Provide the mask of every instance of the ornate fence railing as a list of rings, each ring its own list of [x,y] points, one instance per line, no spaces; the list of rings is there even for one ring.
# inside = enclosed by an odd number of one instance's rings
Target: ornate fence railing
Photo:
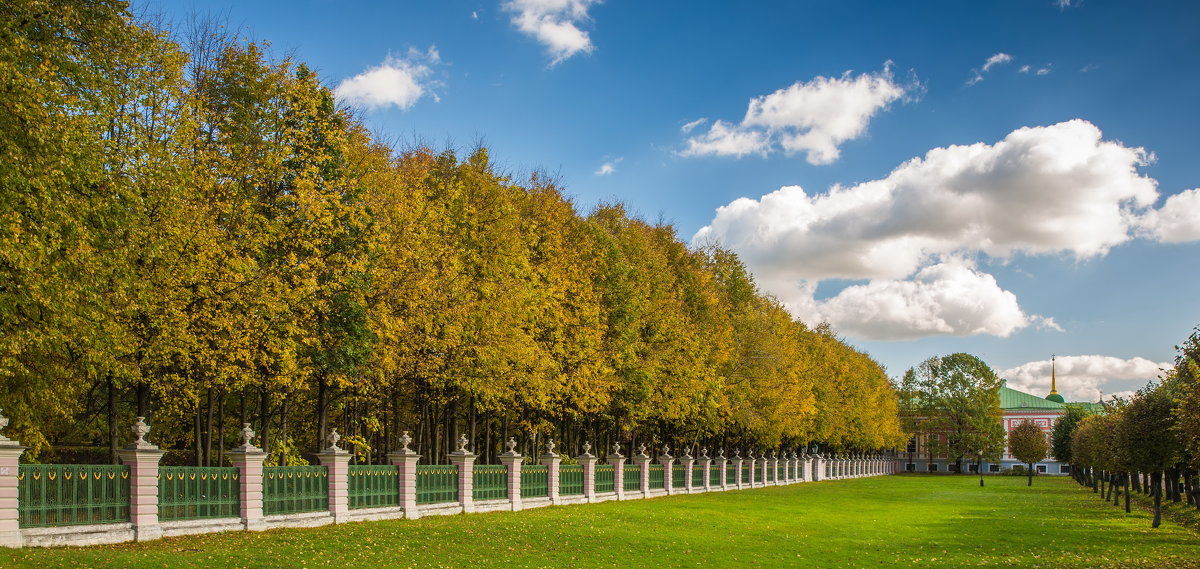
[[[701,465],[694,465],[692,471],[692,488],[703,488],[706,472],[705,468]]]
[[[265,467],[263,474],[263,511],[265,515],[286,514],[328,510],[328,474],[326,466],[316,465],[290,466]]]
[[[508,499],[507,477],[508,471],[506,465],[473,465],[473,484],[472,495],[474,500]]]
[[[159,468],[158,477],[159,487],[158,508],[160,521],[221,518],[236,518],[240,516],[240,476],[237,467],[180,467],[164,466]]]
[[[399,476],[398,467],[394,465],[350,465],[348,471],[348,505],[350,509],[399,506]]]
[[[674,464],[672,467],[672,488],[677,489],[684,488],[686,485],[686,477],[687,473],[684,464]]]
[[[421,504],[427,504],[451,502],[458,502],[459,498],[458,477],[458,469],[456,465],[416,465],[416,503]]]
[[[636,491],[640,490],[640,467],[637,465],[624,464],[623,481],[623,489],[627,491]]]
[[[607,493],[615,491],[614,476],[615,465],[607,464],[597,464],[595,472],[595,493]]]
[[[579,465],[561,465],[559,473],[559,489],[560,495],[580,495],[584,494],[584,479],[583,466]]]
[[[130,469],[123,465],[79,465],[23,464],[18,466],[18,500],[19,504],[18,523],[20,527],[57,526],[122,522],[129,522]]]
[[[548,467],[544,465],[523,465],[521,472],[521,498],[547,497],[549,495],[548,488]]]

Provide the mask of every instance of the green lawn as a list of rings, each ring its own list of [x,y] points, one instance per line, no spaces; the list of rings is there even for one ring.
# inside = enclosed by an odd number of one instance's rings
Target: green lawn
[[[246,533],[240,532],[166,539],[147,543],[83,548],[0,550],[0,568],[88,567],[93,568],[192,567],[210,569],[231,567],[344,568],[429,567],[555,567],[942,567],[985,566],[1020,567],[1200,567],[1200,534],[1168,522],[1152,531],[1147,512],[1123,513],[1066,479],[1039,478],[1027,489],[1024,477],[989,477],[985,489],[969,476],[895,476],[646,500],[546,508],[516,513],[493,513]]]

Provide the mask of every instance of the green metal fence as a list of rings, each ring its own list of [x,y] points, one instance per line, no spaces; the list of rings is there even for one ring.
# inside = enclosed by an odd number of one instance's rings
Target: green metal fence
[[[580,495],[584,494],[584,475],[582,465],[561,465],[559,475],[559,489],[560,495]]]
[[[773,463],[768,465],[767,470],[767,482],[771,482],[775,481],[776,469]]]
[[[521,497],[525,498],[544,497],[548,496],[548,467],[544,465],[523,465],[521,472]]]
[[[418,504],[425,504],[455,502],[459,502],[458,469],[456,465],[417,465],[416,472],[416,491]]]
[[[316,465],[290,466],[265,467],[263,475],[263,507],[265,515],[284,514],[328,510],[328,474],[326,466]]]
[[[350,465],[348,473],[348,505],[350,509],[380,507],[399,506],[399,479],[398,466],[392,465]]]
[[[664,466],[660,464],[653,464],[649,466],[649,489],[661,489],[665,488],[664,475]]]
[[[640,491],[640,467],[635,464],[624,464],[623,481],[623,488],[627,491]]]
[[[740,473],[738,468],[736,468],[736,463],[730,463],[726,469],[726,485],[733,485],[737,483],[739,479]]]
[[[698,464],[694,464],[692,472],[692,488],[702,488],[704,485],[706,470],[704,466]]]
[[[67,465],[21,464],[18,468],[18,497],[19,505],[18,522],[20,527],[54,526],[124,522],[129,521],[130,470],[126,465]]]
[[[687,474],[685,466],[681,464],[674,464],[672,468],[672,487],[676,489],[686,488],[686,476]]]
[[[743,483],[751,483],[754,469],[747,464],[743,464],[741,474]]]
[[[608,464],[597,464],[595,474],[595,487],[594,491],[597,493],[606,493],[615,491],[614,484],[614,465]]]
[[[158,480],[159,496],[159,517],[161,521],[240,517],[240,476],[237,467],[178,467],[164,466],[159,468]]]
[[[714,487],[718,487],[722,484],[721,475],[721,469],[719,464],[713,464],[710,466],[709,479],[710,486]]]
[[[507,467],[503,465],[475,465],[473,471],[473,487],[472,494],[474,500],[484,500],[507,499],[508,495],[507,479],[508,475]]]

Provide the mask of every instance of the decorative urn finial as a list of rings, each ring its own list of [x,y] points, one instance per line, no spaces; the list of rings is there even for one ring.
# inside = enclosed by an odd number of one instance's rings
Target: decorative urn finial
[[[458,447],[457,452],[464,454],[466,454],[469,452],[466,448],[470,440],[463,433],[458,440]]]
[[[337,433],[336,428],[332,428],[327,438],[327,442],[329,443],[329,447],[325,450],[334,451],[338,451],[343,450],[337,446],[338,441],[340,441],[342,437]]]
[[[707,447],[703,447],[701,450],[700,457],[702,459],[709,459]]]
[[[8,426],[10,422],[9,418],[5,417],[2,413],[2,409],[0,409],[0,431],[1,431]],[[9,439],[2,434],[0,434],[0,441],[9,441]]]
[[[145,417],[138,416],[131,430],[135,434],[136,438],[130,447],[137,449],[156,449],[157,447],[145,440],[145,437],[151,430],[150,426],[145,423]]]
[[[251,441],[257,435],[251,428],[250,423],[243,423],[243,426],[240,432],[242,443],[240,448],[245,449],[250,449],[255,448]]]
[[[409,446],[413,440],[406,429],[402,434],[399,439],[401,446],[400,453],[407,453],[412,452]]]
[[[581,456],[586,457],[591,457],[590,450],[592,446],[589,441],[585,441],[582,446],[583,452]]]

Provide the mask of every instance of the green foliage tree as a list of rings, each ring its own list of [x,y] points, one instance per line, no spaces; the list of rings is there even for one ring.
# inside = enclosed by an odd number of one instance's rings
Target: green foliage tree
[[[1027,465],[1027,485],[1031,487],[1034,468],[1034,463],[1039,462],[1046,457],[1048,449],[1045,434],[1037,424],[1026,419],[1008,433],[1008,443],[1011,454],[1016,458]]]
[[[1073,458],[1071,444],[1074,432],[1081,420],[1090,414],[1085,408],[1079,405],[1069,404],[1064,407],[1064,413],[1057,418],[1051,430],[1051,453],[1059,462],[1074,463]]]
[[[981,454],[993,461],[1003,449],[1005,434],[1000,422],[999,391],[1001,381],[986,363],[971,354],[957,353],[939,357],[932,357],[918,366],[907,371],[902,382],[901,392],[916,401],[911,411],[922,418],[921,427],[926,434],[931,455],[945,454],[956,463],[960,472],[963,457]]]

